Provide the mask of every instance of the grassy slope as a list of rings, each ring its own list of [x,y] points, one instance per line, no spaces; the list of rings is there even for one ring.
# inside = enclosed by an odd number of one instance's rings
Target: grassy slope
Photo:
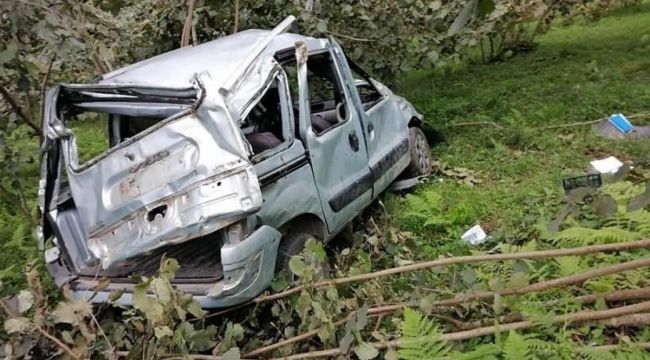
[[[442,211],[454,224],[437,235],[448,238],[431,246],[431,256],[464,245],[448,242],[477,220],[495,236],[493,240],[515,242],[530,235],[534,224],[551,217],[563,198],[561,178],[584,174],[589,160],[613,155],[640,164],[650,165],[650,140],[634,140],[613,141],[600,138],[588,126],[556,130],[542,130],[536,127],[596,119],[616,112],[631,113],[650,112],[650,67],[628,75],[623,70],[650,61],[650,4],[646,3],[637,7],[619,10],[596,22],[581,21],[570,26],[559,26],[539,38],[536,51],[518,56],[506,62],[487,65],[472,65],[459,72],[441,75],[432,70],[408,74],[401,91],[425,116],[428,122],[441,131],[447,140],[434,148],[433,155],[443,163],[476,171],[484,181],[478,188],[470,188],[448,179],[423,186],[416,194],[437,193],[443,197]],[[503,130],[487,127],[453,127],[448,125],[467,121],[493,121],[503,126]],[[395,213],[405,210],[411,203],[392,198]]]

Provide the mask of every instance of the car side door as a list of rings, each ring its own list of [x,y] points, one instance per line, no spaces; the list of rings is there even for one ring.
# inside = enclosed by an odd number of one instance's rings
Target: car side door
[[[366,206],[371,202],[373,178],[368,163],[368,156],[365,145],[361,120],[355,108],[348,89],[344,85],[340,69],[329,47],[309,53],[304,43],[298,43],[296,48],[298,88],[298,106],[300,134],[307,147],[328,228],[331,233],[337,232]]]
[[[403,171],[408,165],[410,159],[409,154],[409,138],[408,119],[404,119],[398,103],[387,94],[380,91],[375,81],[358,65],[346,57],[342,49],[334,39],[330,38],[330,42],[337,60],[341,64],[349,92],[352,96],[362,122],[365,141],[366,141],[369,163],[374,179],[374,197],[389,186]]]

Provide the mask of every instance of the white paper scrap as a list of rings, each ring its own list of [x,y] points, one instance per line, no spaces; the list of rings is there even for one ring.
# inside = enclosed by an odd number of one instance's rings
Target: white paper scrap
[[[591,161],[590,164],[590,170],[603,174],[611,174],[616,173],[621,166],[623,166],[623,163],[613,156],[604,159]]]
[[[461,239],[473,245],[477,245],[483,243],[487,239],[487,235],[480,225],[477,224],[466,231],[461,237]]]

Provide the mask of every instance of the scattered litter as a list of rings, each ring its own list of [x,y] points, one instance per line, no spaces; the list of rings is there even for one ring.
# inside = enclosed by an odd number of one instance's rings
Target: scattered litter
[[[617,114],[614,114],[609,117],[609,123],[610,123],[617,129],[622,133],[625,134],[632,132],[634,129],[634,127],[625,116],[621,113]]]
[[[468,230],[461,236],[462,240],[466,241],[472,245],[478,245],[484,242],[488,237],[485,232],[479,224],[472,227]]]
[[[623,164],[623,163],[613,156],[604,159],[591,161],[590,164],[590,172],[594,172],[602,174],[612,174],[616,173]]]
[[[602,178],[600,173],[592,174],[574,177],[563,179],[562,183],[564,190],[567,195],[574,189],[586,187],[591,188],[599,188],[602,184]]]
[[[599,134],[607,138],[614,139],[637,138],[650,138],[650,125],[643,126],[633,125],[628,119],[645,116],[650,116],[650,114],[641,114],[625,116],[622,114],[614,114],[608,118],[595,124],[593,128]]]

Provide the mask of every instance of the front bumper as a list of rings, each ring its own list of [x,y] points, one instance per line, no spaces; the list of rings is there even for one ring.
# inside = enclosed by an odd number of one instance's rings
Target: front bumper
[[[269,286],[275,274],[275,264],[281,235],[279,231],[264,224],[240,242],[224,245],[221,249],[221,259],[224,273],[222,279],[216,282],[203,283],[199,282],[194,283],[189,279],[184,279],[183,283],[173,283],[179,290],[186,293],[192,294],[203,308],[219,308],[241,304],[257,296]],[[115,302],[124,305],[132,305],[132,291],[135,283],[118,279],[111,282],[108,287],[98,292],[91,290],[99,283],[96,278],[74,276],[57,263],[50,263],[47,268],[55,278],[57,285],[69,284],[75,299],[83,299],[96,303],[108,302],[110,293],[117,290],[123,290],[124,294]]]

